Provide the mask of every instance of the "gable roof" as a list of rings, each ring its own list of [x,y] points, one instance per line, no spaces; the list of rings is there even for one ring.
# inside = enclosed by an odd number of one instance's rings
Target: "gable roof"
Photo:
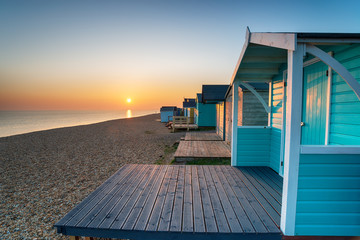
[[[183,108],[195,108],[196,106],[196,102],[195,98],[184,98],[183,104]]]
[[[201,104],[202,100],[202,94],[201,93],[197,93],[197,102],[200,102]]]
[[[177,109],[177,107],[175,106],[164,106],[162,107],[161,107],[160,111],[176,111]]]
[[[326,47],[329,44],[360,43],[360,33],[316,33],[294,32],[251,32],[247,27],[245,42],[234,72],[231,80],[231,84],[238,80],[249,83],[250,82],[268,82],[279,73],[279,70],[282,65],[287,63],[287,56],[288,50],[294,51],[298,43],[311,44],[316,45],[320,48]]]
[[[224,101],[226,92],[229,87],[229,85],[202,85],[202,102],[204,103],[209,102],[213,102]]]

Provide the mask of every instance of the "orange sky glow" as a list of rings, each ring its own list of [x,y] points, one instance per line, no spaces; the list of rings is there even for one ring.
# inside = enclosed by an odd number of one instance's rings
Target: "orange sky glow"
[[[158,110],[163,106],[182,106],[183,97],[196,98],[196,93],[201,92],[202,84],[230,84],[232,75],[244,42],[246,26],[255,32],[320,32],[359,32],[359,22],[351,18],[359,16],[356,8],[350,8],[341,1],[324,4],[305,0],[313,5],[309,9],[307,3],[294,7],[292,1],[155,1],[135,1],[32,1],[0,1],[0,110],[128,110]],[[333,9],[348,13],[340,18],[332,18]],[[317,17],[319,10],[325,15],[321,18]],[[132,98],[131,104],[126,102],[126,98]]]

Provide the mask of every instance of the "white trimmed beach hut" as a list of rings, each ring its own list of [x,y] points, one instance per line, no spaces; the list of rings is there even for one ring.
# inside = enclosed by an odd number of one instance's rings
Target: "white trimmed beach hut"
[[[232,166],[269,166],[283,178],[281,214],[281,232],[287,236],[360,236],[360,93],[360,34],[330,33],[252,33],[248,30],[246,34],[246,40],[232,78],[233,113],[232,136]],[[270,117],[266,126],[239,126],[239,86],[248,87],[251,82],[262,82],[270,84],[269,96],[270,101],[267,105],[264,99],[258,98]]]

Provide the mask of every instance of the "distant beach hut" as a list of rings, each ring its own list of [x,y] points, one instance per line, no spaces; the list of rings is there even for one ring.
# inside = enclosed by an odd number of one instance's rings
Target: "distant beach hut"
[[[216,104],[212,103],[213,104],[204,104],[202,101],[202,95],[201,93],[197,93],[196,101],[195,118],[195,123],[200,127],[215,127],[216,123]]]
[[[188,117],[191,124],[195,122],[194,117],[194,110],[196,107],[196,103],[195,98],[184,98],[183,105],[184,116]]]
[[[222,134],[223,127],[224,123],[224,107],[225,95],[230,85],[202,85],[202,94],[197,94],[197,121],[199,126],[208,127],[216,127],[218,134]]]
[[[172,117],[177,115],[177,107],[175,106],[163,106],[163,108],[162,106],[160,110],[161,118],[161,122],[168,122],[172,120]]]

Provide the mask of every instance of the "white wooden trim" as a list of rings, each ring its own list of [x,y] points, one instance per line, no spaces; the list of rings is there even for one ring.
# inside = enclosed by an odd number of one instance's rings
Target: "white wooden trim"
[[[223,100],[223,136],[222,138],[225,142],[226,128],[226,98],[224,102]]]
[[[264,108],[267,113],[270,113],[270,107],[268,105],[258,92],[249,84],[244,82],[240,82],[240,84],[247,88],[247,89],[255,95],[263,106]]]
[[[321,61],[318,57],[314,57],[314,58],[307,61],[303,63],[303,66],[306,67]],[[333,52],[328,52],[329,55],[333,56]]]
[[[315,46],[310,44],[306,44],[306,52],[307,52],[317,57],[322,61],[329,66],[341,76],[354,92],[360,100],[360,84],[349,72],[342,64],[322,50]]]
[[[296,34],[292,33],[251,33],[250,36],[250,42],[256,44],[262,45],[279,48],[287,50],[291,50],[294,51],[296,46]]]
[[[238,129],[248,128],[249,129],[253,128],[256,129],[264,129],[267,128],[265,129],[270,128],[272,127],[268,126],[238,126]]]
[[[272,90],[273,86],[271,85],[273,85],[271,81],[269,83],[269,95],[268,104],[270,111],[268,114],[268,126],[271,126],[271,115],[272,111],[271,113],[272,99]]]
[[[286,74],[287,76],[287,70],[284,70],[283,73],[283,89],[282,108],[283,106],[282,113],[282,122],[281,133],[280,152],[280,156],[279,169],[280,169],[279,173],[282,177],[284,174],[284,166],[283,168],[284,162],[284,158],[285,140],[286,122],[286,85],[287,79]]]
[[[232,100],[233,98],[232,106],[232,122],[231,151],[231,164],[232,166],[236,166],[237,164],[237,146],[238,122],[238,113],[239,87],[239,82],[237,81],[233,83],[232,92]]]
[[[360,145],[340,145],[342,146],[336,145],[328,145],[324,146],[320,145],[302,145],[301,148],[300,153],[303,154],[360,154]]]
[[[324,144],[327,145],[329,144],[330,126],[331,108],[331,102],[332,84],[332,71],[331,67],[328,67],[328,80],[327,91],[326,111],[326,116],[325,135],[325,140]]]
[[[314,44],[333,45],[339,45],[355,43],[360,43],[360,39],[356,38],[348,39],[335,38],[337,39],[321,38],[297,38],[297,42],[300,43],[310,43]]]
[[[288,72],[287,93],[286,126],[285,141],[284,174],[282,202],[281,219],[281,229],[284,235],[292,236],[295,235],[295,222],[297,201],[298,181],[298,175],[300,152],[301,123],[302,101],[303,75],[303,64],[304,44],[298,44],[296,51],[288,50]]]
[[[250,37],[250,31],[249,27],[247,27],[245,39],[244,45],[243,46],[242,51],[239,58],[236,66],[231,79],[231,84],[232,86],[235,82],[235,78],[237,74],[239,68],[245,54],[245,52],[248,46]]]

